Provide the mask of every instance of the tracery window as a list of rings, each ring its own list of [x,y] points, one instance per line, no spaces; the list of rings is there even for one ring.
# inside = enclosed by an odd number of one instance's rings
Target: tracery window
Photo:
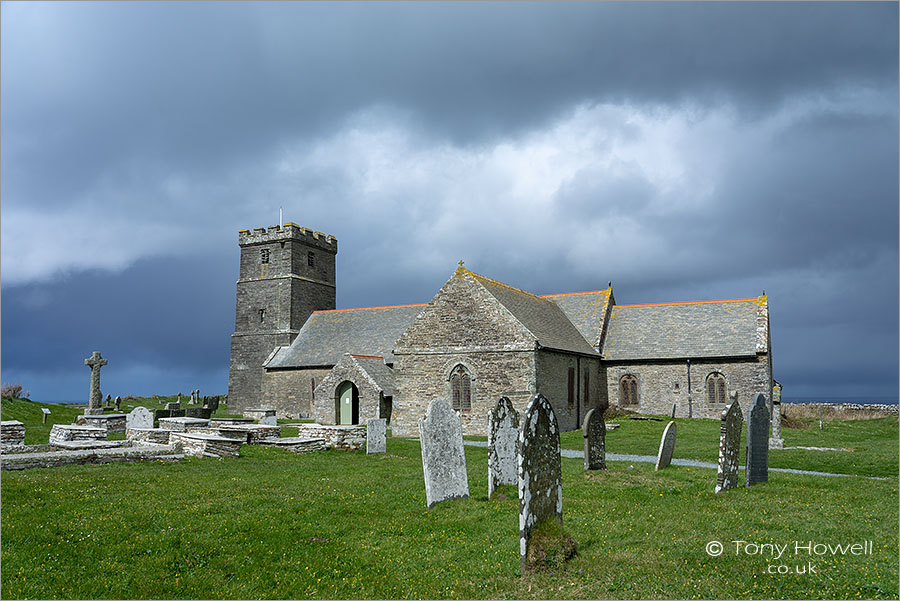
[[[717,372],[712,372],[707,378],[707,394],[709,403],[726,403],[726,381],[724,376]]]
[[[451,399],[451,405],[454,410],[462,412],[471,411],[471,375],[464,366],[460,364],[453,368],[450,377]]]
[[[625,374],[620,381],[620,390],[619,395],[620,401],[620,405],[639,405],[639,400],[638,395],[637,380],[636,376],[629,374]]]

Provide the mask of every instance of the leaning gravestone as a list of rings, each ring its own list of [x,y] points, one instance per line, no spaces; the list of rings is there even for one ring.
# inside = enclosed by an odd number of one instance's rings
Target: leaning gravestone
[[[655,469],[659,470],[669,466],[673,455],[675,444],[677,431],[676,426],[674,421],[670,421],[667,425],[663,433],[661,440]]]
[[[738,403],[734,400],[723,413],[721,419],[720,441],[717,480],[715,489],[716,493],[736,487],[738,483],[738,473],[740,461],[740,444],[743,421],[742,411]]]
[[[386,453],[386,419],[382,418],[369,418],[366,423],[366,454]]]
[[[602,416],[602,410],[594,408],[589,411],[585,416],[585,420],[582,429],[584,441],[584,470],[595,470],[606,469],[605,456],[605,437],[606,427],[605,422]]]
[[[532,397],[525,412],[519,436],[518,481],[520,508],[520,553],[521,569],[523,576],[528,568],[528,553],[531,543],[531,534],[535,527],[547,520],[555,520],[562,524],[562,498],[560,444],[559,431],[553,410],[549,402],[542,394],[538,393]]]
[[[154,417],[150,410],[144,407],[137,407],[126,415],[126,432],[128,429],[145,428],[153,428]]]
[[[501,485],[509,485],[516,486],[518,482],[517,465],[517,445],[519,434],[519,415],[508,398],[504,396],[498,400],[497,405],[490,410],[488,418],[488,470],[489,500],[497,487]]]
[[[746,460],[746,487],[753,484],[768,481],[768,437],[770,421],[766,398],[762,393],[756,395],[753,403],[750,408],[747,421]]]
[[[420,419],[418,425],[420,436],[427,505],[429,509],[441,501],[459,498],[468,498],[469,494],[460,415],[454,411],[446,399],[438,398],[430,402],[425,419]]]

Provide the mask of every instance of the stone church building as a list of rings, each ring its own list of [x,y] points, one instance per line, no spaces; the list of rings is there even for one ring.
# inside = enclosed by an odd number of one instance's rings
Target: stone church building
[[[363,424],[368,417],[387,417],[395,436],[418,436],[417,424],[432,399],[445,396],[460,413],[465,434],[486,434],[488,410],[504,395],[521,411],[534,393],[543,393],[552,403],[562,431],[579,428],[588,409],[612,406],[648,413],[680,416],[717,417],[735,395],[745,412],[756,392],[770,399],[773,385],[767,297],[741,299],[635,305],[616,305],[611,285],[603,290],[538,296],[467,270],[461,263],[429,303],[352,309],[335,309],[336,238],[289,223],[238,232],[241,254],[229,380],[229,408],[234,413],[264,404],[276,409],[278,417],[310,417],[323,424]]]

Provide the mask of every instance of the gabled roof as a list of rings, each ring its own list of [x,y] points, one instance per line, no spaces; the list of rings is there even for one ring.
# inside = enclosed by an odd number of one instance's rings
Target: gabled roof
[[[365,371],[382,391],[385,396],[394,396],[395,392],[394,385],[394,374],[393,369],[387,366],[384,362],[384,358],[379,356],[350,355],[364,372]]]
[[[394,343],[409,326],[425,305],[409,305],[316,311],[312,313],[290,346],[278,348],[263,366],[267,368],[318,367],[336,365],[344,353],[384,357],[391,361]]]
[[[597,352],[569,319],[557,303],[521,290],[467,270],[461,265],[459,269],[466,271],[502,305],[531,333],[542,347],[563,351],[592,355],[597,355]]]
[[[757,342],[768,337],[767,298],[763,296],[758,298],[641,305],[617,305],[612,308],[603,354],[606,360],[641,360],[739,356],[752,356],[767,350]]]
[[[541,296],[556,303],[585,339],[596,348],[600,341],[600,337],[611,296],[611,287],[605,290],[545,295]]]

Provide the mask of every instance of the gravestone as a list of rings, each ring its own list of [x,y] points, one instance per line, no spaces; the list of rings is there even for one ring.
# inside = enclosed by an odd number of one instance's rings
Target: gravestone
[[[602,410],[594,408],[589,411],[585,416],[582,430],[584,441],[584,470],[603,470],[607,469],[605,461],[605,437],[606,427],[605,422],[602,416]]]
[[[747,426],[746,455],[746,486],[768,481],[768,434],[770,423],[766,397],[760,393],[756,395],[748,413]]]
[[[105,405],[106,407],[110,407],[111,405],[112,398],[110,394],[107,394],[105,401]]]
[[[386,419],[382,418],[369,418],[366,423],[366,454],[386,453]]]
[[[784,449],[784,441],[781,434],[781,393],[782,389],[779,384],[775,384],[773,388],[772,417],[772,435],[768,443],[770,449]]]
[[[676,439],[677,429],[674,421],[670,421],[667,425],[663,433],[659,447],[655,470],[659,470],[669,466],[673,455]]]
[[[99,415],[103,413],[102,408],[102,394],[100,388],[100,368],[108,364],[108,360],[101,357],[100,352],[94,351],[90,357],[84,360],[84,365],[91,367],[91,374],[89,398],[89,405],[83,414],[88,415]]]
[[[116,411],[120,411],[121,396],[116,396],[114,402]]]
[[[277,425],[277,418],[273,415],[268,415],[270,416],[265,416],[261,418],[258,422],[259,424],[268,425]]]
[[[719,454],[717,478],[715,491],[716,493],[736,487],[738,483],[738,475],[740,460],[740,445],[743,421],[743,415],[739,404],[734,400],[723,413],[721,419]]]
[[[429,509],[441,501],[459,498],[468,498],[469,494],[460,415],[454,411],[446,399],[438,398],[430,402],[425,418],[419,420],[418,425],[420,436],[427,505]]]
[[[498,400],[497,405],[490,410],[488,418],[488,472],[489,500],[497,487],[501,485],[508,485],[517,486],[518,481],[517,466],[517,447],[519,432],[519,415],[508,398],[504,396]]]
[[[172,417],[170,410],[162,409],[156,409],[154,412],[154,418],[157,420],[161,418],[165,418]]]
[[[528,566],[527,558],[531,540],[531,534],[535,527],[545,520],[555,520],[562,524],[562,498],[560,444],[559,431],[556,418],[550,403],[542,394],[538,393],[532,397],[524,414],[519,435],[518,484],[520,507],[520,553],[521,571],[524,576]]]
[[[671,419],[673,420],[675,419],[676,409],[677,404],[673,402],[671,414]]]
[[[143,428],[153,428],[154,421],[154,417],[150,410],[144,407],[137,407],[126,415],[126,432],[128,429]]]
[[[180,409],[180,393],[179,396],[179,401],[175,402],[171,402],[166,404],[165,409],[171,411]]]
[[[176,402],[180,405],[182,397],[181,393],[179,392],[178,391],[176,398]]]

